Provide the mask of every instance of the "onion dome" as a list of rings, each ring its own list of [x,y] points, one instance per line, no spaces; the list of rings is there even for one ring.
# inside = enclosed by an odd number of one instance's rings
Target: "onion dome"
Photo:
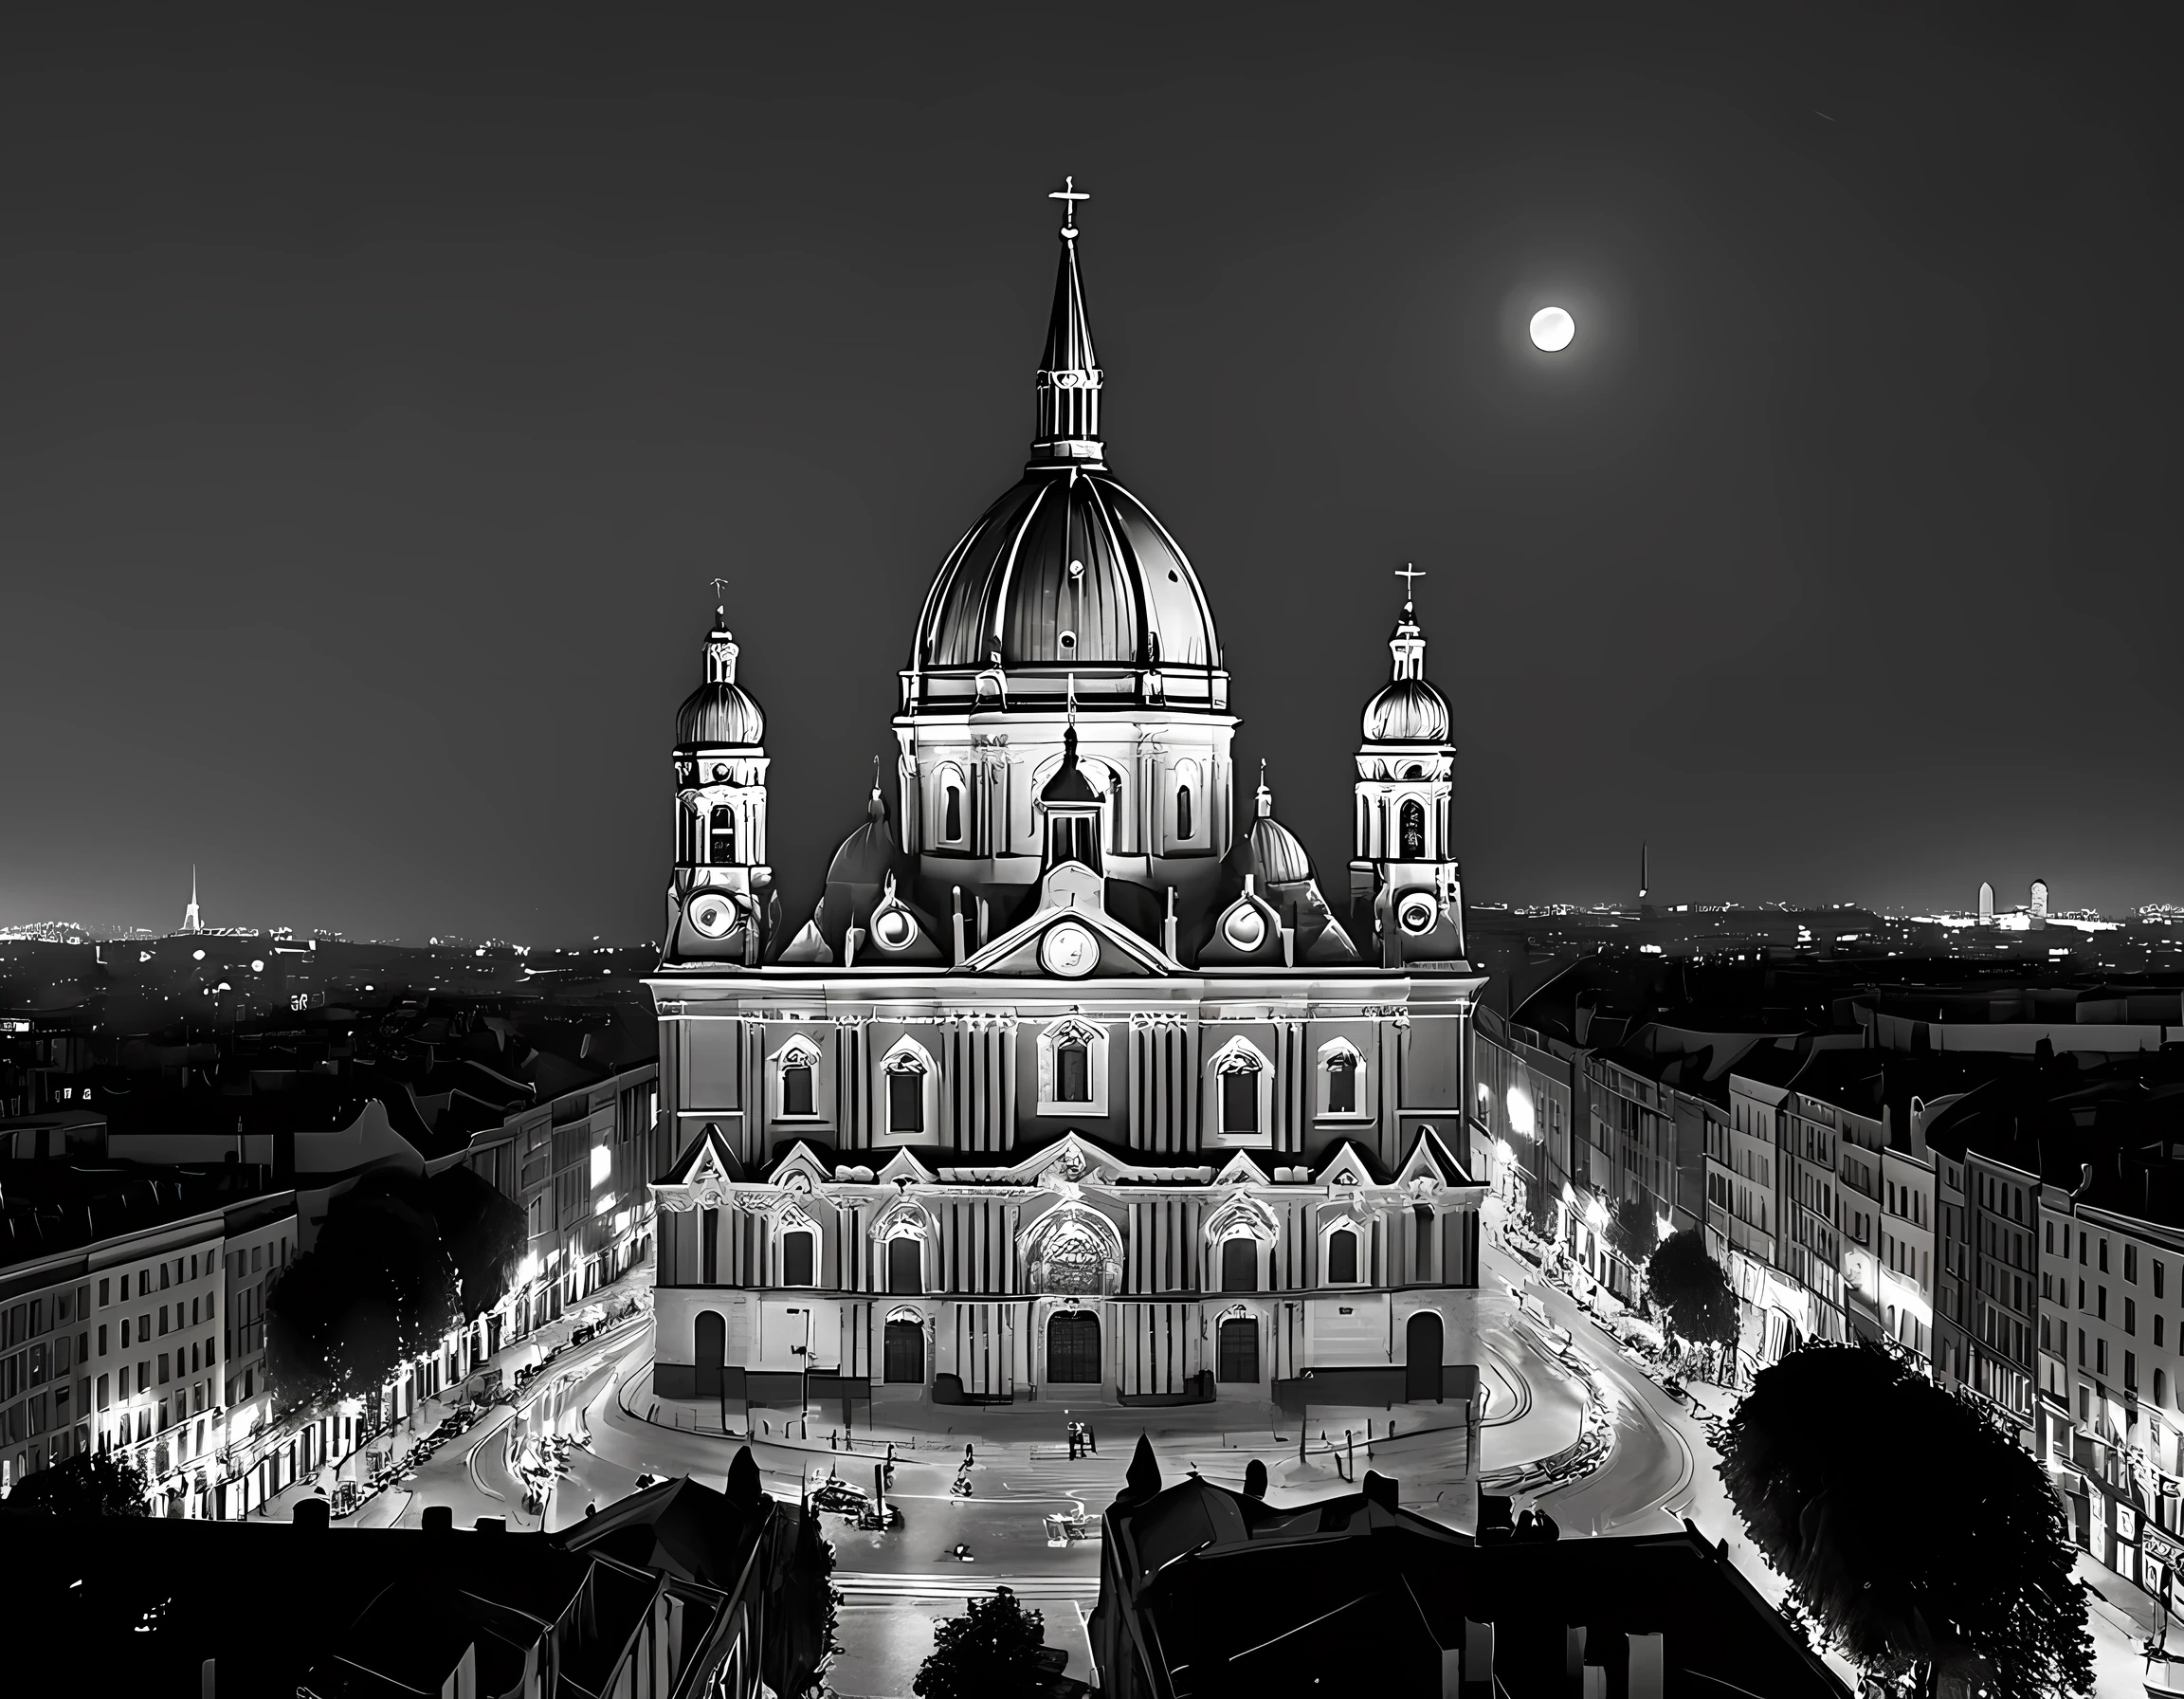
[[[1371,699],[1362,715],[1363,736],[1368,743],[1447,743],[1453,718],[1446,697],[1424,677],[1424,639],[1408,600],[1403,614],[1390,641],[1393,663],[1392,681]]]
[[[1257,815],[1230,853],[1229,866],[1234,875],[1251,875],[1261,889],[1307,882],[1315,878],[1310,859],[1301,841],[1273,816],[1273,795],[1265,781],[1265,762],[1256,793]]]
[[[1024,477],[992,504],[945,559],[924,602],[912,658],[914,702],[960,701],[971,675],[988,668],[1162,668],[1164,699],[1225,704],[1227,686],[1211,687],[1221,657],[1209,606],[1187,557],[1158,519],[1105,467],[1098,416],[1102,384],[1085,316],[1073,228],[1065,226],[1050,324],[1035,383],[1035,437]],[[1042,694],[1035,682],[1010,677],[1010,701]],[[959,674],[952,688],[932,675]]]
[[[884,796],[876,781],[868,800],[866,821],[844,840],[829,864],[826,885],[848,886],[882,886],[891,874],[907,871],[903,855],[892,831]]]
[[[705,682],[683,702],[678,713],[677,746],[739,747],[755,748],[763,744],[765,719],[756,700],[734,681],[738,649],[725,624],[723,608],[717,610],[716,621],[705,647]]]

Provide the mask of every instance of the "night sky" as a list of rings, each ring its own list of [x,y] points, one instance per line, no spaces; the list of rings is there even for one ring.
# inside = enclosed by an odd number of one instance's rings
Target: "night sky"
[[[1429,673],[1459,706],[1459,846],[1472,901],[1629,898],[1646,838],[1660,899],[1970,904],[1983,877],[2011,904],[2044,875],[2060,908],[2182,900],[2178,565],[2180,152],[2152,9],[2018,26],[1845,8],[1281,8],[736,9],[651,26],[623,7],[407,23],[303,7],[250,24],[61,7],[10,14],[0,60],[0,919],[175,924],[196,862],[209,923],[562,941],[656,937],[669,856],[673,708],[696,682],[717,573],[771,730],[773,862],[799,920],[882,753],[919,602],[942,556],[1024,462],[1064,172],[1095,195],[1080,221],[1111,464],[1168,523],[1200,570],[1232,673],[1241,787],[1266,756],[1281,813],[1340,889],[1358,708],[1385,675],[1401,564],[1417,561]],[[1524,318],[1550,301],[1575,312],[1576,345],[1550,358],[1523,341]]]

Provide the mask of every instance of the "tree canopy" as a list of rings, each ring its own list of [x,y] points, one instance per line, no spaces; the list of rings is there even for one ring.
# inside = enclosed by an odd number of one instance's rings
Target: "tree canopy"
[[[1010,1588],[998,1587],[992,1599],[972,1599],[965,1615],[937,1624],[933,1653],[926,1658],[912,1685],[919,1699],[1029,1699],[1039,1690],[1039,1675],[1034,1660],[1044,1642],[1043,1613],[1026,1610]]]
[[[2040,1466],[1996,1421],[1878,1346],[1813,1343],[1762,1371],[1725,1429],[1720,1474],[1756,1547],[1792,1584],[1793,1599],[1822,1634],[1872,1673],[1916,1676],[1919,1692],[1929,1692],[1940,1672],[1975,1670],[1993,1699],[2029,1699],[2092,1690],[2092,1650],[2061,1507]]]
[[[456,1273],[463,1314],[470,1322],[493,1308],[509,1290],[528,1242],[528,1225],[520,1207],[471,1169],[457,1163],[423,1183],[424,1197]]]
[[[102,1452],[75,1454],[23,1479],[7,1498],[7,1507],[13,1511],[55,1515],[147,1516],[145,1472],[134,1463]]]
[[[313,1250],[296,1260],[275,1285],[267,1300],[267,1370],[278,1401],[285,1410],[368,1392],[382,1384],[404,1361],[433,1346],[454,1325],[459,1313],[457,1270],[417,1181],[373,1177],[334,1201]]]
[[[1696,1344],[1726,1346],[1735,1344],[1738,1330],[1738,1311],[1736,1298],[1720,1267],[1706,1251],[1702,1231],[1695,1228],[1678,1232],[1661,1242],[1647,1264],[1647,1284],[1652,1296],[1666,1311],[1671,1333]]]

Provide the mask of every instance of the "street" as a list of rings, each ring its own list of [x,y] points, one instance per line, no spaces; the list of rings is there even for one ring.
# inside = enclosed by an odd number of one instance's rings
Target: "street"
[[[831,1470],[867,1493],[889,1439],[898,1447],[891,1501],[904,1512],[901,1529],[860,1532],[845,1515],[825,1519],[836,1553],[843,1650],[829,1677],[834,1692],[869,1698],[905,1694],[938,1621],[960,1611],[967,1597],[1006,1583],[1045,1615],[1048,1642],[1069,1650],[1069,1673],[1090,1678],[1084,1621],[1098,1597],[1099,1515],[1119,1490],[1139,1432],[1148,1434],[1165,1479],[1192,1471],[1237,1488],[1251,1457],[1266,1461],[1277,1502],[1350,1490],[1337,1466],[1346,1428],[1355,1438],[1355,1467],[1394,1476],[1405,1507],[1469,1530],[1475,1512],[1475,1476],[1460,1422],[1435,1425],[1432,1407],[1313,1412],[1304,1429],[1313,1455],[1300,1465],[1295,1420],[1257,1429],[1212,1425],[1250,1418],[1235,1405],[1134,1412],[1097,1403],[1073,1413],[1094,1422],[1101,1453],[1070,1460],[1062,1437],[1069,1411],[1052,1406],[916,1408],[918,1427],[859,1432],[853,1450],[836,1450],[815,1416],[807,1440],[787,1437],[794,1422],[770,1412],[752,1449],[768,1490],[792,1503]],[[1578,1437],[1589,1396],[1586,1380],[1557,1360],[1508,1292],[1519,1286],[1590,1368],[1613,1442],[1597,1469],[1583,1478],[1519,1496],[1554,1515],[1566,1538],[1671,1531],[1686,1519],[1718,1541],[1763,1595],[1778,1602],[1784,1586],[1743,1539],[1715,1469],[1717,1458],[1700,1418],[1666,1395],[1570,1296],[1489,1242],[1469,1331],[1451,1349],[1479,1362],[1488,1397],[1477,1469],[1487,1475],[1560,1452]],[[448,1505],[459,1525],[499,1515],[514,1529],[538,1526],[508,1465],[510,1434],[586,1434],[590,1446],[572,1446],[545,1507],[544,1526],[557,1530],[634,1489],[641,1474],[693,1476],[718,1489],[742,1439],[666,1425],[678,1416],[648,1397],[651,1326],[642,1318],[560,1353],[511,1406],[498,1407],[343,1525],[418,1525],[428,1505]],[[2102,1694],[2137,1694],[2143,1627],[2132,1619],[2130,1591],[2110,1576],[2091,1613]],[[1091,1538],[1050,1540],[1047,1517],[1082,1513]],[[967,1442],[975,1450],[969,1500],[949,1493]],[[515,1361],[533,1361],[556,1339],[550,1331]],[[417,1431],[428,1432],[440,1407],[423,1409]]]

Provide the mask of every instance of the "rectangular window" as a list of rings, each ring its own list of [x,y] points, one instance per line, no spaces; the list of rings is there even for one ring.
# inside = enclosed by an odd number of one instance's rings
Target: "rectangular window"
[[[105,1410],[109,1405],[109,1376],[102,1374],[97,1379],[97,1403],[99,1409]]]
[[[1065,1041],[1056,1046],[1054,1057],[1056,1073],[1057,1102],[1088,1105],[1092,1100],[1089,1077],[1089,1048],[1082,1041]]]
[[[2128,1283],[2136,1283],[2138,1279],[2137,1253],[2137,1246],[2126,1242],[2123,1251],[2123,1278]]]
[[[1258,1248],[1255,1240],[1247,1236],[1226,1239],[1222,1244],[1221,1270],[1221,1290],[1234,1292],[1257,1291],[1258,1288]]]
[[[252,1273],[260,1272],[263,1247],[254,1245],[249,1250],[249,1267]]]
[[[2135,1394],[2138,1389],[2136,1372],[2136,1357],[2133,1351],[2126,1349],[2123,1353],[2123,1378],[2124,1389],[2127,1394]]]
[[[2161,1259],[2157,1258],[2152,1260],[2152,1285],[2154,1297],[2158,1300],[2164,1296],[2164,1284],[2165,1265]]]
[[[2098,1268],[2101,1272],[2107,1272],[2109,1269],[2109,1241],[2103,1236],[2098,1243]]]
[[[2105,1377],[2108,1372],[2108,1342],[2104,1336],[2095,1339],[2095,1374]]]
[[[787,1064],[781,1070],[782,1113],[786,1116],[808,1117],[814,1115],[813,1070],[809,1063]]]
[[[794,1287],[808,1287],[813,1284],[814,1234],[800,1231],[787,1233],[783,1240],[783,1284]]]
[[[1337,1054],[1329,1059],[1327,1067],[1328,1112],[1332,1114],[1350,1114],[1356,1112],[1356,1069],[1355,1059],[1345,1054]]]
[[[171,1380],[170,1364],[170,1354],[163,1352],[158,1355],[158,1383],[167,1384]]]
[[[2123,1327],[2126,1334],[2135,1334],[2136,1330],[2135,1323],[2136,1307],[2134,1299],[2127,1295],[2123,1298]]]
[[[2104,1321],[2107,1317],[2106,1289],[2104,1285],[2096,1286],[2097,1316]]]
[[[888,1128],[891,1133],[919,1133],[923,1132],[923,1072],[915,1070],[888,1072]]]
[[[102,1308],[109,1304],[109,1291],[110,1280],[106,1278],[101,1278],[99,1284],[99,1304]]]
[[[921,1258],[922,1242],[915,1237],[902,1234],[888,1241],[886,1261],[887,1291],[891,1294],[919,1294],[924,1290]]]
[[[701,1283],[708,1286],[718,1284],[718,1210],[703,1209],[699,1212]]]
[[[98,1354],[104,1357],[108,1351],[108,1328],[106,1324],[100,1324],[98,1328]]]
[[[1258,1069],[1245,1069],[1225,1072],[1221,1077],[1222,1130],[1228,1134],[1255,1134],[1258,1130]]]

